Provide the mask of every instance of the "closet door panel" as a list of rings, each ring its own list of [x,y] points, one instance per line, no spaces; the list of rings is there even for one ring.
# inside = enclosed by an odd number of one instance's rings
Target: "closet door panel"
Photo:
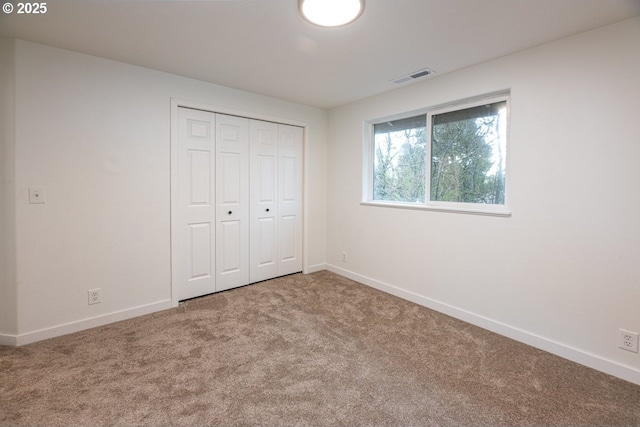
[[[221,221],[216,239],[220,241],[220,247],[224,249],[219,259],[219,267],[218,271],[221,276],[240,273],[243,265],[242,254],[243,245],[241,240],[242,236],[242,225],[240,221],[236,220],[230,220],[228,221]]]
[[[294,215],[287,215],[285,216],[281,216],[280,221],[280,256],[282,264],[289,262],[294,262],[297,257],[297,250],[299,245],[297,241],[298,239],[297,226],[298,218]]]
[[[248,284],[249,280],[249,120],[245,118],[216,114],[216,268],[217,276],[216,281],[216,292]]]
[[[277,173],[278,125],[274,123],[252,120],[250,126],[250,188],[251,210],[250,247],[250,283],[268,279],[278,275],[278,264],[277,217],[278,213],[277,186]]]
[[[302,193],[303,184],[302,180],[303,174],[302,164],[303,158],[303,129],[295,126],[278,125],[279,133],[278,158],[278,235],[277,239],[279,243],[278,264],[278,276],[302,271]]]
[[[184,108],[178,108],[178,165],[177,169],[178,201],[176,234],[175,238],[177,249],[175,264],[177,272],[178,287],[178,299],[183,300],[215,292],[215,228],[214,223],[215,209],[214,205],[215,191],[215,114]]]

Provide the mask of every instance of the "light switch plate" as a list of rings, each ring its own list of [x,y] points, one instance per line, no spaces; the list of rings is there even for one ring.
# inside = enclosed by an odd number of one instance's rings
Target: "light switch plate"
[[[45,203],[44,188],[42,187],[29,187],[29,203],[32,204],[40,204]]]

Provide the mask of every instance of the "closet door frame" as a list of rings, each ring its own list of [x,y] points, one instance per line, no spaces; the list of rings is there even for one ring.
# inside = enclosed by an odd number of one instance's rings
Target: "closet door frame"
[[[193,101],[176,98],[170,98],[170,122],[171,126],[170,145],[170,151],[171,231],[170,247],[171,255],[171,301],[173,308],[179,304],[179,282],[177,274],[178,270],[176,262],[179,249],[175,237],[177,232],[178,204],[177,198],[179,185],[177,172],[178,168],[178,108],[182,107],[209,112],[242,117],[246,118],[295,126],[303,128],[303,157],[302,188],[303,195],[302,212],[302,270],[305,275],[309,273],[307,254],[308,250],[308,222],[305,217],[308,210],[308,171],[309,151],[307,147],[308,123],[264,114],[259,114]]]

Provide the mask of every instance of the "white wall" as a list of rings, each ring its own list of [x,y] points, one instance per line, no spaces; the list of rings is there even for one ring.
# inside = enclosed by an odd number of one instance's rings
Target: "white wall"
[[[170,101],[173,97],[241,111],[309,123],[309,208],[308,265],[324,264],[326,231],[325,216],[327,115],[325,111],[151,70],[22,41],[16,41],[16,118],[15,122],[17,239],[17,342],[23,343],[167,307],[170,303]],[[44,186],[46,204],[28,205],[28,186]],[[102,288],[102,304],[88,306],[87,289]]]
[[[14,41],[0,37],[0,345],[11,343],[17,332],[15,272],[15,201],[14,178],[14,126],[14,88],[15,74],[14,70],[15,60]]]
[[[640,19],[634,19],[542,46],[338,108],[330,112],[328,196],[328,228],[327,259],[332,270],[615,375],[640,384],[640,355],[618,349],[618,328],[640,332],[640,190],[640,140],[637,122],[640,109]],[[508,182],[510,218],[361,206],[363,121],[505,89],[511,89],[511,129],[508,153]],[[342,250],[348,253],[348,263],[339,260]]]

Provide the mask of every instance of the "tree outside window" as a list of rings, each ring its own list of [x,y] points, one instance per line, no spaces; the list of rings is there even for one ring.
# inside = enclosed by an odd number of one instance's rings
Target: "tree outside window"
[[[507,100],[461,108],[451,108],[406,118],[374,124],[372,195],[372,200],[417,204],[433,202],[444,202],[493,205],[505,205],[506,128]]]

